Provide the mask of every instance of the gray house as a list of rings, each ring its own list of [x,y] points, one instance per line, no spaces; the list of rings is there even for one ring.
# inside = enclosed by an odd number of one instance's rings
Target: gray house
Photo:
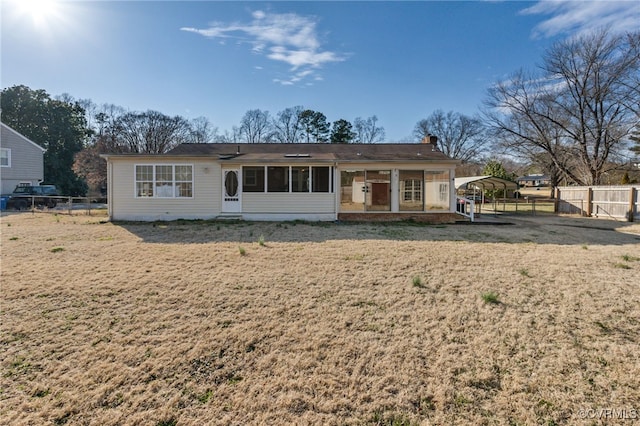
[[[11,193],[19,183],[36,185],[44,179],[44,160],[43,155],[46,150],[35,143],[3,123],[1,123],[0,144],[0,185],[2,194]]]

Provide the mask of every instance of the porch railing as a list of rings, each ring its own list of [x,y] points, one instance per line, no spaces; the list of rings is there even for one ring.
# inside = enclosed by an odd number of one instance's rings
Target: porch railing
[[[475,201],[471,199],[463,197],[456,196],[456,212],[460,214],[465,217],[469,218],[471,222],[474,222],[475,205]]]

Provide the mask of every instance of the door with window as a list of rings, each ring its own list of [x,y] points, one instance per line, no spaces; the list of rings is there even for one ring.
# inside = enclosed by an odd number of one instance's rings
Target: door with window
[[[391,170],[365,170],[365,207],[366,211],[390,211],[391,207],[390,186],[390,180]]]
[[[240,169],[223,169],[222,190],[223,199],[222,200],[222,212],[227,213],[237,213],[241,212],[241,204]]]

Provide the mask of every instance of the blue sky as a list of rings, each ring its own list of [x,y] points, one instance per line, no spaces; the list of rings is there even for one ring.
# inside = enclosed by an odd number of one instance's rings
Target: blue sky
[[[267,110],[273,115],[286,108],[298,105],[324,113],[329,121],[377,116],[388,142],[410,140],[414,125],[437,109],[476,115],[489,86],[520,68],[532,69],[541,62],[543,51],[559,39],[606,24],[617,30],[639,30],[640,1],[613,1],[523,2],[509,1],[315,2],[107,1],[2,0],[2,54],[0,82],[3,88],[20,84],[46,91],[53,96],[67,93],[76,98],[118,105],[132,111],[156,110],[169,115],[181,115],[187,118],[207,117],[220,133],[237,126],[247,109]]]

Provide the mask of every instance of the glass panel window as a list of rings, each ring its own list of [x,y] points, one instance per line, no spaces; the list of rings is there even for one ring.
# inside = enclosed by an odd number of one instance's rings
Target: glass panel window
[[[176,165],[175,168],[175,178],[176,182],[192,181],[192,166],[188,165]]]
[[[331,192],[331,167],[312,167],[312,180],[313,192]]]
[[[291,166],[291,192],[309,192],[309,167],[303,166]]]
[[[160,198],[193,197],[193,165],[135,165],[135,175],[136,197],[156,197]]]
[[[155,196],[164,198],[169,197],[173,197],[173,165],[157,165],[155,172]]]
[[[424,181],[425,191],[425,202],[427,210],[447,210],[450,208],[449,203],[450,181],[450,171],[425,171],[425,177]]]
[[[267,169],[267,192],[289,192],[289,167],[273,166],[268,166]]]
[[[8,148],[0,148],[0,166],[3,167],[10,167],[11,165],[11,150]]]
[[[193,178],[192,174],[192,166],[188,165],[175,165],[175,197],[192,197]]]
[[[419,170],[400,170],[399,175],[400,203],[400,211],[423,211],[423,171]]]
[[[364,177],[364,170],[344,170],[340,172],[340,211],[364,211],[365,193],[366,187]]]
[[[153,197],[153,166],[149,165],[136,165],[136,197]]]
[[[248,167],[243,167],[242,171],[243,177],[243,192],[265,192],[265,166],[259,166],[257,167],[253,166]]]

